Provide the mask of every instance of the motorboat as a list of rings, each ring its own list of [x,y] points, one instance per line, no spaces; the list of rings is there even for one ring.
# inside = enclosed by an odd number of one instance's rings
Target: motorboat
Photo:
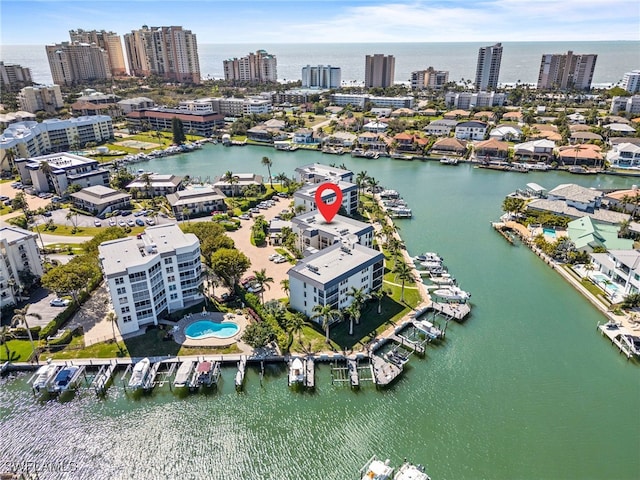
[[[621,343],[627,348],[629,352],[637,357],[640,357],[640,336],[638,336],[627,334],[623,334],[620,339]]]
[[[200,361],[196,369],[197,377],[197,386],[211,386],[213,381],[212,370],[213,366],[211,362],[207,361]]]
[[[174,380],[174,387],[179,388],[187,387],[189,380],[191,377],[194,366],[194,362],[189,360],[181,363],[180,367],[179,367]]]
[[[37,370],[35,374],[35,378],[32,385],[33,389],[38,392],[42,389],[45,389],[54,377],[58,370],[58,366],[49,363],[42,366]]]
[[[431,271],[429,274],[429,281],[437,285],[455,285],[455,279],[449,273],[443,272],[435,272]]]
[[[400,367],[401,367],[409,361],[409,355],[411,354],[402,353],[396,349],[394,349],[384,355],[386,360]]]
[[[435,290],[433,293],[434,295],[443,299],[449,300],[460,301],[467,301],[472,295],[456,286],[451,285],[445,288]]]
[[[430,480],[430,478],[425,471],[423,465],[415,465],[409,462],[405,461],[401,467],[398,470],[392,480]]]
[[[440,163],[442,164],[451,165],[458,165],[458,159],[456,158],[450,158],[445,156],[440,159]]]
[[[393,467],[390,466],[390,460],[382,461],[373,456],[365,465],[360,471],[361,480],[392,480],[394,471]]]
[[[150,370],[150,361],[148,358],[144,358],[136,363],[132,371],[130,379],[128,384],[129,388],[136,390],[144,387],[146,381]]]
[[[437,253],[433,252],[425,252],[425,253],[418,255],[414,257],[414,260],[420,262],[437,262],[441,263],[443,262],[443,258],[438,255]]]
[[[304,365],[301,359],[296,357],[291,362],[289,368],[289,385],[300,384],[304,382]]]
[[[442,262],[440,261],[421,261],[423,262],[419,262],[419,265],[425,269],[429,271],[441,271],[442,267]]]
[[[413,323],[416,328],[423,333],[428,337],[432,339],[439,339],[443,337],[443,332],[432,323],[426,320],[413,320]]]
[[[76,366],[68,366],[60,370],[55,377],[53,384],[53,389],[52,389],[54,393],[61,393],[66,391],[74,385],[81,367]]]

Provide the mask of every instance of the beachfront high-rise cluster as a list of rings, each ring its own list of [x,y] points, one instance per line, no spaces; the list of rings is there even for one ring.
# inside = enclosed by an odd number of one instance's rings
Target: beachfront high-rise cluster
[[[495,90],[497,88],[503,49],[501,42],[492,46],[482,47],[479,50],[478,57],[475,80],[475,87],[477,91]]]
[[[380,87],[383,88],[389,87],[394,84],[395,66],[395,57],[392,55],[375,54],[373,55],[366,55],[365,60],[365,87],[370,88]]]
[[[569,89],[582,90],[588,90],[590,89],[597,58],[596,54],[575,54],[570,50],[565,54],[545,54],[542,56],[537,85],[537,89],[556,89],[565,90]]]
[[[45,46],[47,56],[54,84],[69,86],[96,81],[103,81],[112,79],[107,52],[97,45],[78,42],[63,42],[59,44]]]
[[[277,82],[277,60],[275,56],[268,53],[264,50],[259,50],[254,53],[250,53],[246,56],[239,58],[230,59],[223,61],[224,75],[226,81],[234,82],[261,83],[273,83]]]
[[[88,31],[81,29],[68,31],[72,42],[77,42],[96,45],[107,53],[108,63],[112,76],[121,76],[126,75],[125,59],[123,53],[122,45],[120,36],[111,31],[99,30],[101,31],[94,30]]]
[[[302,68],[302,88],[321,88],[325,89],[340,88],[341,84],[341,68],[328,65],[322,65],[314,66],[308,65]]]
[[[20,88],[32,84],[32,79],[30,69],[17,64],[6,64],[2,61],[0,61],[0,88],[6,91],[14,91]]]

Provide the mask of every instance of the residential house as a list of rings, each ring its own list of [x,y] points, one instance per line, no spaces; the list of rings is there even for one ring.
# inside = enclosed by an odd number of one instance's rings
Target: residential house
[[[319,143],[320,139],[316,134],[316,132],[312,129],[301,128],[294,132],[292,140],[293,143],[298,144],[311,145]]]
[[[335,132],[329,136],[323,137],[322,143],[329,146],[340,147],[344,147],[348,148],[351,147],[358,137],[354,134],[349,132],[339,131]]]
[[[470,114],[470,112],[466,110],[457,109],[444,113],[443,117],[444,119],[455,120],[459,120],[463,118],[469,118]]]
[[[183,177],[170,174],[142,174],[125,187],[131,193],[134,188],[135,192],[134,198],[141,197],[149,198],[157,196],[165,196],[169,194],[174,193],[179,190],[182,186]]]
[[[567,235],[578,251],[585,251],[591,253],[596,248],[604,248],[608,250],[629,250],[633,249],[633,240],[623,238],[619,238],[618,234],[620,229],[618,225],[605,224],[598,222],[587,216],[569,222],[567,226]]]
[[[363,130],[367,132],[378,133],[383,133],[387,130],[388,126],[386,123],[382,122],[374,121],[370,121],[363,126]]]
[[[458,123],[455,128],[455,138],[465,140],[484,140],[488,128],[487,124],[483,122],[473,121],[467,121]]]
[[[617,284],[621,286],[622,294],[626,295],[640,293],[640,250],[610,250],[606,253],[591,253],[592,262],[597,270],[607,275]]]
[[[555,142],[547,139],[542,139],[538,140],[534,140],[514,145],[514,159],[518,161],[529,162],[546,162],[553,158],[553,152],[555,148]]]
[[[432,136],[446,137],[450,136],[452,130],[454,130],[458,122],[457,120],[453,119],[439,119],[431,122],[424,128],[425,134]]]
[[[503,142],[493,138],[488,140],[477,143],[474,147],[474,154],[476,159],[484,161],[495,160],[504,160],[508,158],[508,154],[509,146],[507,142]]]
[[[588,131],[575,131],[571,133],[569,139],[569,143],[573,145],[577,144],[581,144],[594,141],[601,141],[604,139],[601,135]]]
[[[189,218],[206,214],[210,214],[213,212],[223,212],[227,210],[225,200],[226,196],[218,189],[206,186],[182,190],[166,195],[166,198],[171,208],[175,218],[183,218],[186,212]]]
[[[393,138],[393,142],[395,143],[395,151],[415,151],[415,137],[412,135],[405,132],[397,133]]]
[[[612,167],[619,168],[636,168],[640,167],[640,145],[629,143],[618,143],[607,153],[606,160],[610,163]]]
[[[518,141],[521,139],[522,133],[521,129],[517,127],[510,125],[501,125],[492,129],[489,134],[490,138],[502,141]]]
[[[380,152],[386,152],[389,140],[385,135],[368,132],[364,132],[359,135],[357,139],[358,143],[363,149],[375,151]]]
[[[437,140],[432,147],[429,153],[435,155],[451,155],[460,157],[464,156],[467,150],[467,141],[457,139],[457,138],[448,137]]]
[[[578,144],[580,145],[558,147],[557,157],[560,163],[564,165],[576,165],[595,166],[603,163],[603,155],[599,146],[591,144]]]

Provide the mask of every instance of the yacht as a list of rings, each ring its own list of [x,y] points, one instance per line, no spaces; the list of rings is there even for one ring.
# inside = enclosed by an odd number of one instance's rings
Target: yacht
[[[637,357],[640,357],[640,336],[633,335],[627,334],[623,334],[620,340],[622,345],[623,344],[630,353]]]
[[[190,378],[192,374],[194,362],[189,360],[181,363],[180,367],[179,367],[174,380],[174,387],[178,388],[182,388],[187,386]]]
[[[289,370],[289,385],[300,384],[304,382],[304,365],[300,358],[295,357],[290,363]]]
[[[436,272],[430,271],[428,276],[429,281],[437,285],[455,285],[455,278],[450,274],[446,272]]]
[[[401,467],[398,470],[392,480],[430,480],[430,477],[425,473],[423,465],[415,465],[411,463],[405,461]]]
[[[80,367],[76,366],[68,366],[70,367],[65,367],[61,370],[58,373],[55,377],[53,385],[53,393],[61,393],[66,391],[70,388],[72,388],[76,381],[78,372],[80,371]]]
[[[35,378],[32,385],[34,389],[38,392],[42,389],[46,388],[55,375],[58,370],[58,367],[49,363],[42,366],[36,371]]]
[[[451,165],[458,165],[458,159],[456,158],[450,158],[445,156],[440,159],[440,163],[442,164]]]
[[[443,331],[436,327],[430,322],[426,320],[413,320],[414,326],[428,337],[432,339],[439,339],[443,337]]]
[[[433,252],[425,252],[425,253],[418,255],[414,258],[415,261],[422,262],[428,261],[431,262],[437,262],[441,263],[443,262],[443,258],[438,255],[437,253]]]
[[[440,261],[423,261],[418,264],[423,268],[429,271],[436,272],[441,272],[443,267],[442,266],[442,262]]]
[[[135,364],[131,374],[131,377],[128,384],[129,388],[136,390],[144,387],[146,381],[150,370],[150,361],[148,358],[144,358]]]
[[[390,465],[390,460],[382,461],[373,456],[365,465],[360,471],[361,480],[392,480],[393,478],[394,469]]]
[[[448,300],[459,301],[467,301],[472,295],[456,286],[449,286],[445,288],[438,289],[433,292],[435,296]]]

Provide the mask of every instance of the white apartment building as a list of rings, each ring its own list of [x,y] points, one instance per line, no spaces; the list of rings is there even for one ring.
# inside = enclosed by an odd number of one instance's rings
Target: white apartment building
[[[437,71],[432,67],[427,68],[429,69],[411,72],[411,88],[415,90],[418,89],[432,89],[441,90],[448,82],[449,71]]]
[[[611,250],[606,253],[594,253],[590,254],[592,260],[597,270],[602,272],[609,276],[616,284],[623,287],[623,295],[626,295],[640,292],[640,250]]]
[[[351,218],[337,215],[332,219],[331,223],[327,223],[322,215],[316,210],[294,217],[291,221],[292,232],[296,234],[300,251],[305,252],[314,252],[340,242],[345,243],[357,243],[370,248],[373,246],[374,229],[371,224],[361,222]]]
[[[503,48],[500,42],[492,46],[481,47],[479,50],[477,64],[475,79],[475,88],[479,91],[494,90],[497,88],[501,63]]]
[[[167,200],[172,209],[175,218],[183,218],[186,209],[188,217],[195,215],[209,214],[215,211],[226,211],[227,207],[225,201],[226,196],[216,189],[207,186],[203,188],[179,190],[174,193],[166,195]]]
[[[156,105],[154,101],[146,97],[137,97],[129,99],[124,99],[117,102],[117,104],[121,110],[124,115],[125,115],[134,111],[154,108]]]
[[[477,107],[485,108],[504,105],[507,97],[505,93],[489,92],[483,91],[481,92],[448,92],[445,96],[445,104],[449,107],[465,110],[470,110]]]
[[[56,109],[62,108],[64,105],[59,85],[53,85],[49,86],[31,86],[22,88],[19,93],[17,98],[19,107],[21,110],[33,113],[40,111],[45,111],[51,113],[55,113]]]
[[[562,90],[569,89],[590,90],[597,58],[597,54],[575,54],[570,50],[566,54],[545,54],[542,56],[537,85],[537,90],[546,89],[558,89]]]
[[[17,296],[24,287],[20,278],[20,272],[29,271],[37,277],[41,277],[43,273],[38,247],[36,242],[37,234],[14,226],[0,227],[0,308],[16,304],[18,300]]]
[[[11,149],[16,153],[16,158],[25,157],[32,157],[47,154],[53,151],[62,151],[67,150],[73,145],[77,144],[81,147],[90,142],[100,143],[113,138],[113,127],[111,117],[103,115],[76,117],[63,120],[57,119],[47,119],[40,123],[33,121],[20,122],[12,124],[0,135],[0,168],[4,170],[10,169],[6,157],[6,151]]]
[[[2,89],[11,91],[16,90],[21,87],[32,83],[32,78],[30,69],[17,64],[6,64],[2,61],[0,61],[0,86]]]
[[[15,159],[15,163],[24,185],[32,185],[37,193],[54,191],[57,195],[64,196],[69,185],[77,184],[84,188],[98,185],[103,186],[109,186],[109,172],[105,169],[95,160],[69,153],[59,153],[35,157]],[[45,163],[49,165],[50,173],[44,173],[42,166]]]
[[[159,319],[194,302],[200,301],[202,297],[198,290],[202,283],[200,252],[200,245],[196,236],[190,233],[184,234],[176,224],[148,227],[139,237],[128,237],[102,243],[99,247],[99,260],[117,318],[118,326],[121,334],[127,334],[136,332],[148,325],[157,325]]]
[[[366,294],[381,288],[384,272],[384,256],[381,252],[359,244],[350,244],[336,243],[302,260],[288,271],[290,303],[292,308],[310,317],[313,315],[313,307],[317,305],[331,305],[335,308],[342,309],[348,307],[354,299],[348,294],[352,287],[358,289],[362,288]]]
[[[45,46],[48,60],[54,84],[67,86],[84,83],[97,80],[110,80],[112,76],[107,52],[96,45],[91,45],[86,43],[74,42],[63,42],[60,44]]]
[[[386,107],[395,109],[400,108],[413,108],[414,104],[414,97],[389,97],[373,96],[365,94],[345,94],[337,93],[331,95],[331,103],[335,105],[342,106],[351,105],[358,108],[363,108],[368,101],[370,103],[375,107],[385,108]]]
[[[317,163],[297,167],[294,172],[296,181],[304,183],[321,183],[330,180],[340,180],[346,182],[353,182],[353,173],[352,171]]]
[[[633,114],[640,114],[640,95],[634,95],[629,97],[613,96],[611,103],[610,113],[615,114],[619,112],[624,111]]]
[[[347,214],[351,215],[356,213],[358,205],[358,190],[357,185],[349,182],[330,180],[330,182],[336,184],[342,193],[342,206]],[[311,183],[305,185],[295,192],[293,196],[294,207],[304,206],[306,212],[317,210],[317,205],[315,199],[316,190],[321,186],[317,183]],[[324,204],[331,204],[336,201],[336,193],[328,189],[322,192],[322,199]]]
[[[630,72],[626,72],[623,77],[622,82],[620,86],[628,92],[632,94],[636,93],[640,93],[640,70],[633,70]]]
[[[457,124],[455,128],[455,138],[462,140],[484,140],[487,130],[487,124],[482,122],[472,121],[468,121],[466,122],[462,122]]]
[[[308,65],[302,68],[302,88],[320,88],[325,89],[340,88],[341,84],[341,69],[338,67],[333,67],[330,65],[322,65],[314,66]]]
[[[266,52],[265,50],[259,50],[254,53],[250,53],[245,57],[229,59],[223,61],[224,75],[226,81],[238,82],[261,83],[277,82],[277,60],[275,56]]]

